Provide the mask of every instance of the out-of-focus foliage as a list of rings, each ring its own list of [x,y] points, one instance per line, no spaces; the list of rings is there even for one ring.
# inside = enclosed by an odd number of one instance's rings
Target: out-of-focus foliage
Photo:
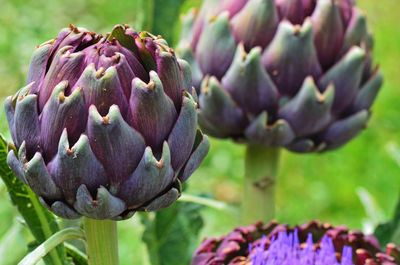
[[[59,227],[53,214],[49,213],[41,204],[37,196],[16,177],[6,164],[6,155],[8,151],[7,142],[0,133],[0,177],[7,188],[9,196],[12,202],[24,219],[26,224],[29,228],[35,238],[35,245],[42,243],[53,234],[59,231]],[[64,264],[66,258],[66,254],[63,247],[59,246],[56,250],[50,253],[44,259],[47,264],[57,263]]]
[[[396,244],[400,244],[400,197],[395,210],[392,219],[387,222],[381,224],[376,227],[375,234],[378,239],[382,245],[384,245],[391,242]],[[388,152],[396,163],[397,163],[400,169],[400,149],[396,143],[390,142],[386,146]]]
[[[185,202],[183,203],[176,203],[172,206],[166,209],[152,213],[140,213],[140,217],[145,227],[143,235],[143,242],[147,244],[150,259],[152,265],[166,265],[189,264],[192,254],[197,247],[198,243],[196,239],[199,232],[203,225],[203,221],[199,211],[203,206],[197,204]]]
[[[400,200],[399,203],[396,208],[395,213],[392,220],[386,223],[382,224],[381,224],[376,228],[375,233],[376,236],[382,245],[387,245],[385,244],[392,243],[399,244],[400,242]]]
[[[398,24],[398,15],[400,11],[400,2],[396,0],[358,0],[358,6],[367,12],[370,27],[375,34],[375,59],[380,62],[385,78],[385,83],[372,110],[374,114],[369,123],[369,129],[364,131],[358,138],[339,150],[323,154],[296,155],[285,151],[282,158],[277,191],[277,220],[292,224],[305,222],[312,217],[335,224],[347,224],[352,228],[361,228],[366,214],[356,193],[356,188],[362,186],[374,197],[388,219],[394,215],[394,211],[400,189],[400,169],[390,157],[384,146],[389,142],[400,143],[400,66],[400,28]],[[92,29],[98,32],[108,32],[116,23],[125,23],[143,31],[143,14],[136,11],[142,3],[134,0],[109,1],[103,0],[72,1],[51,0],[0,0],[0,98],[2,103],[4,98],[23,86],[27,72],[29,60],[35,46],[55,36],[61,28],[66,27],[70,23]],[[188,193],[211,193],[215,198],[232,203],[240,202],[244,147],[227,141],[212,140],[210,152],[201,167],[190,179]],[[31,242],[32,238],[24,227],[15,228],[17,214],[10,201],[6,191],[0,187],[0,265],[16,264],[26,252],[26,242]],[[121,265],[136,264],[149,265],[146,246],[140,241],[144,228],[137,217],[119,223],[119,232]],[[237,217],[204,207],[203,211],[205,226],[201,232],[202,236],[219,236],[228,232],[238,225]],[[186,0],[180,11],[186,11],[192,6],[199,5],[201,0]],[[0,131],[8,135],[4,112],[0,110]],[[10,233],[16,233],[15,242],[6,247]],[[174,29],[176,39],[178,29]],[[11,248],[13,255],[9,255]]]

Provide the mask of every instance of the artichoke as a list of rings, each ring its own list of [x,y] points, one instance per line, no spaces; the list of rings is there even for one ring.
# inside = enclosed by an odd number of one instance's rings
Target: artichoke
[[[9,152],[7,162],[15,174],[36,193],[52,212],[63,218],[77,218],[83,216],[95,219],[109,219],[118,220],[128,218],[136,211],[152,211],[168,207],[180,196],[181,184],[193,173],[208,152],[210,140],[197,129],[197,106],[191,94],[191,73],[189,65],[184,61],[176,58],[174,52],[160,36],[156,37],[146,32],[138,33],[127,26],[118,25],[105,36],[72,25],[59,33],[58,37],[37,47],[31,60],[26,86],[5,101],[5,109],[11,133],[16,149]]]
[[[231,138],[243,143],[286,148],[295,152],[319,152],[336,148],[344,144],[361,132],[370,117],[370,108],[383,82],[383,78],[378,66],[374,67],[372,61],[373,38],[366,24],[366,15],[355,6],[354,0],[205,0],[200,12],[194,10],[183,18],[182,36],[176,53],[191,64],[193,75],[193,83],[199,95],[199,123],[204,132],[212,136],[222,138]]]
[[[221,265],[225,264],[234,265],[261,265],[266,264],[270,265],[287,264],[299,265],[304,264],[345,265],[349,264],[364,265],[393,265],[400,264],[400,248],[392,243],[388,244],[384,254],[374,236],[367,236],[357,230],[349,230],[344,226],[335,227],[328,223],[322,223],[317,220],[294,227],[293,228],[273,221],[265,225],[259,222],[246,227],[239,227],[230,233],[219,238],[206,238],[194,254],[191,265]],[[336,257],[342,257],[341,263],[336,263]]]

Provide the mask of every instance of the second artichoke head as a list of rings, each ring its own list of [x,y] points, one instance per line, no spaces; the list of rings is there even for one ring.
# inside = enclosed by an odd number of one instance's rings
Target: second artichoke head
[[[177,51],[180,57],[191,63],[193,75],[193,83],[199,95],[199,122],[204,131],[212,136],[222,138],[232,138],[240,142],[269,146],[284,147],[295,152],[319,152],[336,148],[344,144],[357,135],[365,126],[370,116],[370,108],[383,81],[382,75],[378,67],[373,67],[372,58],[373,38],[366,24],[366,15],[355,6],[354,0],[205,0],[199,12],[195,10],[189,13],[184,19],[181,39]]]

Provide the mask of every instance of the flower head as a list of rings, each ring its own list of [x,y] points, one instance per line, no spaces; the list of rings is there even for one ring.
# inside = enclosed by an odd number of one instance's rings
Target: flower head
[[[44,204],[57,215],[66,218],[76,218],[82,215],[96,219],[121,219],[129,217],[136,211],[151,211],[168,207],[180,196],[181,188],[180,184],[188,178],[199,165],[207,153],[209,146],[208,139],[197,128],[196,104],[191,94],[191,76],[189,67],[185,61],[176,58],[174,53],[163,39],[146,32],[138,33],[127,26],[117,25],[112,32],[104,36],[85,29],[72,26],[61,31],[57,38],[39,46],[33,54],[25,87],[5,100],[5,108],[12,137],[18,152],[10,151],[8,155],[8,164],[17,176],[41,197]]]
[[[395,265],[400,263],[400,248],[392,244],[388,244],[385,254],[381,249],[375,237],[365,235],[357,230],[349,230],[344,226],[335,227],[327,223],[322,223],[314,221],[293,227],[279,224],[274,221],[266,225],[260,222],[254,224],[247,227],[238,227],[230,233],[219,238],[206,238],[194,253],[191,265],[310,265]]]
[[[179,55],[192,65],[193,83],[199,95],[199,124],[209,135],[220,138],[231,138],[242,143],[284,147],[295,152],[319,152],[340,147],[356,136],[365,128],[370,115],[370,108],[382,84],[383,78],[379,68],[372,65],[373,37],[366,25],[366,15],[355,6],[354,0],[205,0],[200,12],[192,11],[185,17],[180,43],[177,50]]]

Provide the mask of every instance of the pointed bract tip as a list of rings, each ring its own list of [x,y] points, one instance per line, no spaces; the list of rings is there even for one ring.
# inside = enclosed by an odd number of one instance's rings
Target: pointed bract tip
[[[65,96],[64,92],[60,92],[58,98],[59,98],[59,102],[62,103],[65,101]]]
[[[293,30],[294,35],[297,36],[300,34],[302,27],[303,26],[296,24],[298,25],[294,25]]]
[[[147,89],[152,92],[154,91],[155,87],[155,80],[151,80],[147,85]]]
[[[107,116],[102,117],[103,121],[103,124],[108,125],[110,120],[110,118],[107,114]]]
[[[96,78],[99,78],[103,76],[105,72],[105,71],[104,67],[100,67],[96,72]]]
[[[70,155],[74,153],[74,149],[72,148],[73,149],[67,148],[66,151],[67,154]]]

